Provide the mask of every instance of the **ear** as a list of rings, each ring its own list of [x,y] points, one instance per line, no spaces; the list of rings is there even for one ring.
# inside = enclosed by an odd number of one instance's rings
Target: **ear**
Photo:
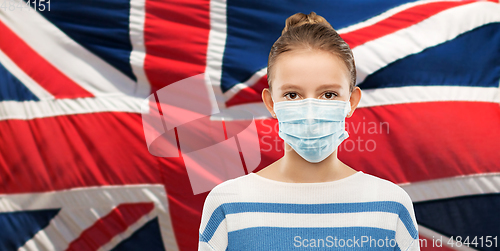
[[[354,112],[358,105],[360,101],[361,97],[361,90],[360,88],[356,86],[352,92],[351,94],[350,101],[351,106],[351,110],[348,115],[347,118],[350,118]]]
[[[274,108],[274,104],[271,96],[272,94],[268,88],[264,88],[262,92],[262,99],[266,107],[274,119],[276,116],[273,109]]]

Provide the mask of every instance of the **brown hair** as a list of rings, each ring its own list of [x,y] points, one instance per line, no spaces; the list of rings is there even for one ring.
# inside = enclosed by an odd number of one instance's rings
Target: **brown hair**
[[[267,72],[267,79],[271,92],[272,69],[279,55],[288,51],[295,49],[318,49],[330,52],[337,56],[345,63],[350,74],[350,91],[352,92],[356,83],[356,69],[353,54],[349,46],[339,35],[327,20],[314,12],[307,15],[303,13],[297,13],[287,18],[285,27],[282,31],[282,34],[273,45],[269,54]]]

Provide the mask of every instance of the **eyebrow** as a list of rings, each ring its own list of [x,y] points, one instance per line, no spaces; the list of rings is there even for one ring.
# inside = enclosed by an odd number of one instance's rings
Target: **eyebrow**
[[[302,87],[297,85],[289,84],[284,84],[281,88],[281,90],[285,91],[286,90],[293,89],[297,89],[302,90]]]
[[[341,84],[333,83],[331,84],[323,84],[318,87],[317,90],[321,90],[331,88],[342,88]],[[302,86],[298,85],[295,85],[287,83],[288,84],[284,84],[281,88],[281,90],[286,91],[284,90],[295,89],[302,90]]]
[[[332,83],[330,84],[326,84],[320,85],[317,89],[317,90],[321,90],[330,88],[334,88],[335,90],[335,88],[339,89],[343,88],[341,87],[343,86],[337,83]]]

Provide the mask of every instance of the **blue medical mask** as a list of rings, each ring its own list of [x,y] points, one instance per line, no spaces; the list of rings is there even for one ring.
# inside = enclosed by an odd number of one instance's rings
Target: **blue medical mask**
[[[306,160],[313,163],[321,162],[335,151],[340,144],[349,136],[345,129],[345,119],[351,109],[349,101],[329,100],[325,100],[313,98],[308,98],[300,100],[289,100],[274,103],[274,111],[277,117],[279,124],[279,136],[297,152],[302,157]]]

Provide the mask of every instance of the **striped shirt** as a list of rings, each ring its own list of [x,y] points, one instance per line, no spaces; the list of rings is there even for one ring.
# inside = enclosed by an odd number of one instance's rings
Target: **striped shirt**
[[[291,183],[272,180],[253,173],[225,181],[213,188],[205,200],[199,232],[199,250],[305,250],[312,249],[371,250],[420,250],[419,246],[417,225],[411,199],[401,187],[389,181],[360,171],[345,178],[333,181],[314,183]]]

